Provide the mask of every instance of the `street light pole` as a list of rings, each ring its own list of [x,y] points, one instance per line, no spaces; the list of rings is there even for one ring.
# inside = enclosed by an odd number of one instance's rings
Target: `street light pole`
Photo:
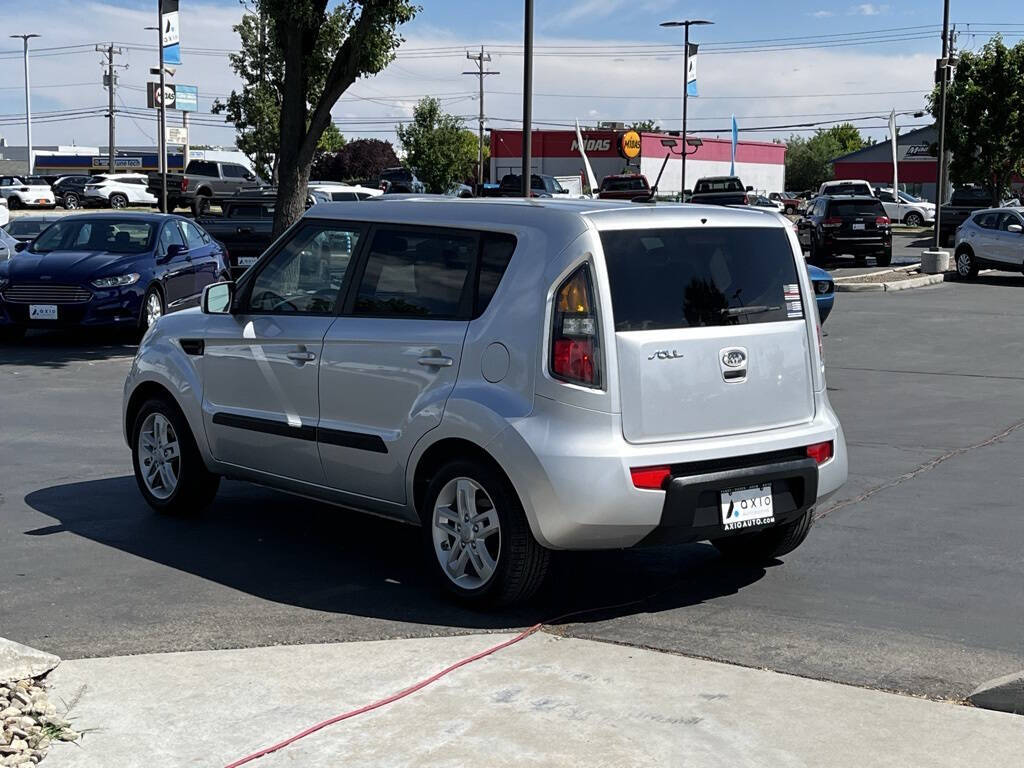
[[[688,92],[689,52],[689,29],[691,25],[708,25],[714,22],[700,19],[689,19],[678,21],[669,21],[661,23],[661,27],[684,27],[684,54],[682,108],[682,124],[680,135],[685,149],[686,139]],[[681,192],[680,201],[685,202],[686,176],[686,151],[681,155]]]
[[[940,224],[945,183],[945,120],[947,83],[949,71],[949,19],[950,5],[949,0],[945,0],[942,39],[942,55],[938,69],[941,74],[939,98],[940,102],[938,126],[938,164],[936,184],[936,202],[933,251],[939,251],[942,246]]]
[[[167,164],[166,141],[165,70],[163,42],[161,4],[157,2],[158,12],[158,25],[154,27],[145,27],[146,30],[156,30],[158,39],[159,63],[159,77],[158,90],[159,98],[157,103],[159,128],[158,133],[158,168],[161,178],[161,187],[160,210],[164,212],[169,212],[167,206]]]
[[[26,120],[27,154],[27,175],[32,175],[34,169],[31,118],[30,83],[29,54],[29,39],[41,37],[40,35],[34,34],[18,34],[10,35],[11,38],[22,39],[23,43],[24,77]]]
[[[532,168],[532,102],[533,34],[534,4],[533,0],[525,0],[524,64],[524,93],[522,139],[522,186],[523,196],[529,198],[531,194]]]

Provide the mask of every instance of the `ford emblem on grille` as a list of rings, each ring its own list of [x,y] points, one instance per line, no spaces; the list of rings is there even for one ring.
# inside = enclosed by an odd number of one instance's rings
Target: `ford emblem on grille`
[[[745,350],[741,348],[730,348],[722,351],[721,360],[723,365],[730,368],[739,368],[744,366],[747,360],[747,355]]]

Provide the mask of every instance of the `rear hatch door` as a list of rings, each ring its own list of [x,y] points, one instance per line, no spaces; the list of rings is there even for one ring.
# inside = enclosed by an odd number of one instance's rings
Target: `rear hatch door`
[[[838,236],[845,238],[861,238],[876,239],[881,237],[883,233],[879,230],[877,218],[887,216],[881,201],[875,200],[832,200],[830,204],[828,216],[841,218],[841,223],[837,231]]]
[[[787,235],[781,227],[677,228],[605,231],[601,233],[613,305],[624,438],[631,443],[651,443],[747,433],[810,422],[814,416],[812,367],[805,313],[813,311],[802,293],[797,264]]]

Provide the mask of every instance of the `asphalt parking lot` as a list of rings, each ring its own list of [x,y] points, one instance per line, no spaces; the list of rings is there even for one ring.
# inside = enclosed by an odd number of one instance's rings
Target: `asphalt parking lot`
[[[495,616],[464,611],[434,592],[420,563],[417,530],[241,483],[225,483],[212,510],[190,521],[161,518],[148,510],[135,486],[120,423],[121,388],[134,348],[123,339],[36,333],[0,354],[0,635],[70,658],[164,651],[437,635],[512,628],[586,609],[600,609],[558,621],[557,631],[569,635],[666,650],[813,677],[943,698],[960,698],[982,681],[1024,668],[1024,576],[1021,460],[1024,438],[1023,276],[991,273],[970,284],[952,283],[900,293],[841,294],[825,329],[830,397],[844,424],[850,451],[850,481],[820,515],[806,545],[768,569],[727,568],[709,545],[562,556],[542,599],[527,607]]]

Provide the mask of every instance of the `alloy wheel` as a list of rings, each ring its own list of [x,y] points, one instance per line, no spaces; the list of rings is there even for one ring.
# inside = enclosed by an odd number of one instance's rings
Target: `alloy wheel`
[[[111,196],[110,200],[110,204],[111,208],[118,209],[122,209],[127,205],[127,201],[124,195],[116,194]]]
[[[69,193],[64,196],[63,203],[63,207],[67,210],[73,210],[79,208],[78,196],[73,193]]]
[[[147,489],[156,499],[165,500],[171,496],[177,488],[180,475],[180,447],[177,436],[169,420],[160,412],[153,412],[147,416],[139,432],[138,443],[138,453],[141,474]]]
[[[971,271],[971,261],[970,256],[966,253],[960,253],[957,258],[957,272],[962,276],[968,276]]]
[[[915,227],[921,226],[922,222],[922,219],[920,215],[916,213],[911,213],[906,216],[905,222],[906,226]]]
[[[146,301],[145,310],[146,327],[150,328],[159,320],[163,313],[163,308],[161,299],[157,291],[153,291],[148,294]]]
[[[501,534],[498,513],[489,495],[479,483],[467,477],[457,477],[448,482],[438,495],[433,515],[432,530],[435,553],[445,574],[452,583],[466,590],[474,590],[487,584],[495,574],[501,553]]]

